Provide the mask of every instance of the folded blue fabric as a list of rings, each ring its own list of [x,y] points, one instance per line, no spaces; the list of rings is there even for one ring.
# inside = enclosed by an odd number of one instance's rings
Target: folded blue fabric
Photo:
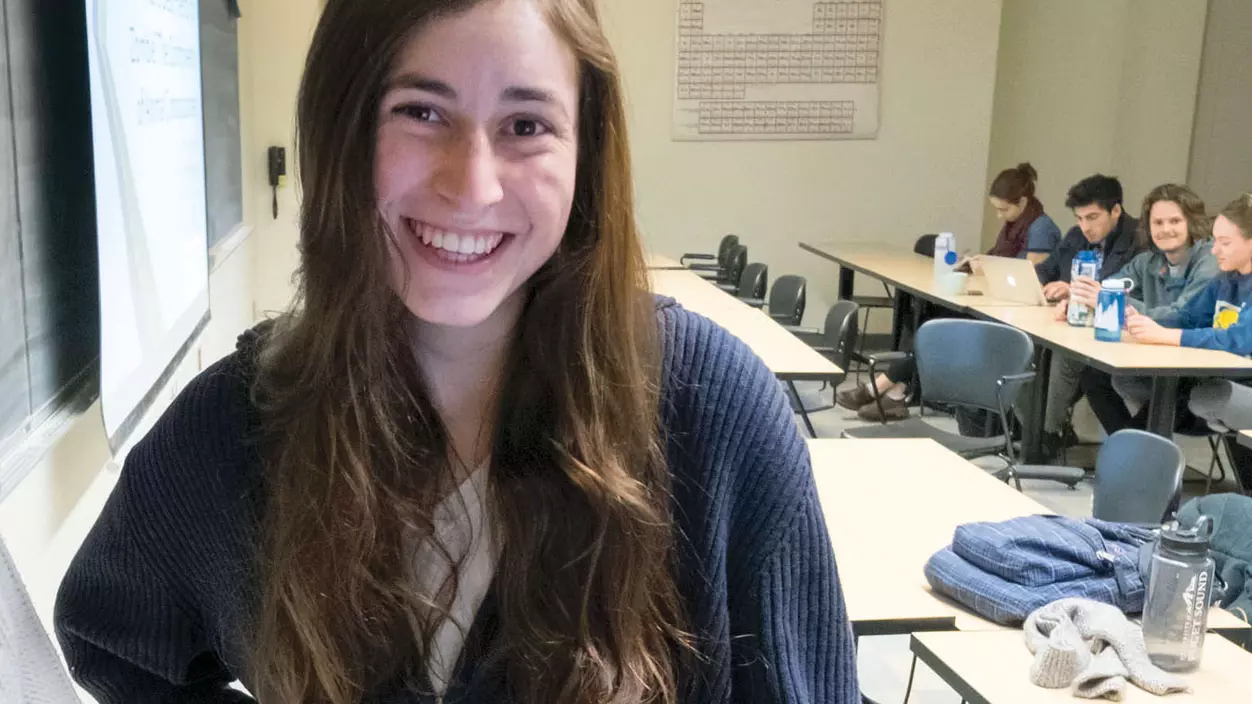
[[[1034,610],[1060,598],[1079,597],[1111,604],[1130,614],[1142,611],[1146,586],[1138,570],[1139,547],[1151,539],[1152,532],[1133,526],[1088,519],[1081,521],[1059,516],[1029,516],[1002,522],[965,524],[957,528],[952,545],[931,556],[924,571],[933,589],[952,598],[986,618],[1005,625],[1018,625]]]

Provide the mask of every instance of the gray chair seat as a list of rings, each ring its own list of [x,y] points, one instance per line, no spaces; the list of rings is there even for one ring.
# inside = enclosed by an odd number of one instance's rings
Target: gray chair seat
[[[927,438],[934,440],[948,449],[967,458],[999,454],[1006,444],[1003,436],[989,437],[967,437],[941,430],[919,418],[910,418],[898,422],[847,429],[842,434],[846,437],[860,439],[894,439]]]

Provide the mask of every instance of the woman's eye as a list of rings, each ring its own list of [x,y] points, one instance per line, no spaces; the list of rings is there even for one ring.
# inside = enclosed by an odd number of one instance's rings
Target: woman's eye
[[[393,109],[394,113],[413,119],[420,122],[431,122],[438,121],[438,114],[432,107],[424,105],[414,104],[402,104]]]
[[[541,135],[549,130],[537,120],[522,118],[511,121],[511,132],[512,136],[521,137],[528,137]]]

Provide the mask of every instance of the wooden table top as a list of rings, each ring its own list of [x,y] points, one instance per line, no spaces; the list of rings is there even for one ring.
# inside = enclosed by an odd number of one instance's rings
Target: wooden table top
[[[853,245],[833,243],[800,243],[802,249],[866,275],[882,280],[907,292],[956,310],[963,311],[978,305],[1012,306],[1021,304],[987,296],[985,281],[982,276],[968,276],[962,293],[954,294],[944,290],[935,283],[933,259],[903,249],[868,245]]]
[[[1222,351],[1134,343],[1125,338],[1120,342],[1103,342],[1095,339],[1094,328],[1071,326],[1064,322],[1056,320],[1053,309],[1046,307],[998,307],[974,306],[974,311],[981,316],[1017,327],[1044,344],[1067,351],[1106,371],[1152,375],[1164,372],[1171,376],[1193,375],[1202,376],[1252,376],[1252,360]]]
[[[1055,320],[1052,307],[1026,306],[981,295],[947,295],[935,285],[932,260],[901,248],[831,243],[800,243],[803,249],[956,310],[1018,327],[1043,344],[1066,351],[1105,371],[1168,376],[1252,376],[1252,360],[1225,352],[1124,342],[1108,343],[1095,340],[1093,328],[1078,328]],[[986,290],[982,277],[973,276],[968,279],[967,290]]]
[[[913,634],[911,646],[913,651],[971,704],[1062,704],[1076,701],[1068,689],[1046,689],[1035,686],[1029,681],[1029,671],[1033,658],[1026,646],[1022,631],[1009,631],[968,633],[958,632]],[[1148,693],[1128,682],[1122,702],[1126,704],[1161,702],[1229,704],[1252,701],[1252,655],[1224,638],[1210,634],[1205,640],[1201,667],[1195,672],[1183,675],[1194,691],[1181,693],[1162,698]]]
[[[966,631],[1003,628],[932,592],[922,570],[933,553],[950,544],[957,525],[980,521],[999,521],[1035,514],[1051,514],[1050,510],[930,439],[886,440],[820,439],[808,441],[815,479],[834,550],[851,621],[875,623],[870,629],[887,633],[885,621],[945,620]]]
[[[653,269],[649,271],[653,292],[675,298],[684,308],[700,314],[719,324],[748,345],[781,380],[842,380],[844,371],[771,319],[765,312],[747,305],[690,271],[680,270]]]
[[[808,441],[816,485],[833,546],[850,619],[858,633],[900,633],[929,630],[1002,630],[1006,629],[969,611],[963,606],[932,591],[924,575],[924,565],[934,553],[950,544],[957,525],[973,522],[1001,521],[1023,516],[1055,513],[930,439],[812,439]],[[1249,625],[1223,609],[1210,611],[1209,629],[1225,632],[1247,632]]]

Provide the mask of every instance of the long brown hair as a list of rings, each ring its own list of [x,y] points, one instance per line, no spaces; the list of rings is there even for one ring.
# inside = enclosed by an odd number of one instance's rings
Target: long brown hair
[[[407,40],[434,18],[468,10],[476,0],[328,0],[314,36],[298,98],[297,141],[302,197],[297,303],[268,337],[261,356],[256,395],[261,410],[267,489],[257,567],[263,586],[250,676],[263,702],[347,704],[390,682],[416,688],[422,660],[456,589],[454,580],[432,594],[417,593],[409,564],[412,537],[432,535],[432,511],[448,487],[447,434],[431,401],[404,332],[407,310],[386,283],[387,229],[377,211],[372,175],[378,107],[387,75]],[[669,478],[659,440],[659,339],[635,222],[625,116],[616,63],[602,32],[593,0],[538,0],[580,61],[579,170],[569,224],[556,254],[533,278],[505,372],[495,425],[487,505],[503,545],[495,579],[501,627],[498,641],[512,696],[521,702],[675,702],[677,657],[688,649],[673,568],[675,546]]]
[[[1150,219],[1153,206],[1159,202],[1172,202],[1178,205],[1187,223],[1188,235],[1187,247],[1191,247],[1197,242],[1208,240],[1212,235],[1212,219],[1207,215],[1205,203],[1201,197],[1185,185],[1171,184],[1161,185],[1151,190],[1144,199],[1137,234],[1140,248],[1156,250],[1155,245],[1151,237]]]

